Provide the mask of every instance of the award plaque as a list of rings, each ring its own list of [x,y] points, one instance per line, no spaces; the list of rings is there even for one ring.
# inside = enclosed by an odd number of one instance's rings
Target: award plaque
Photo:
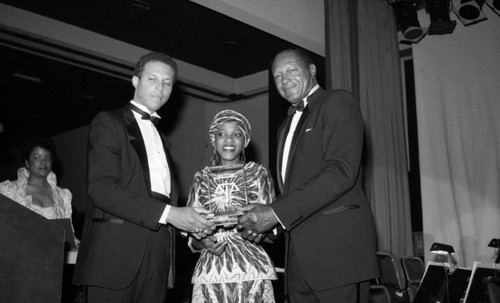
[[[213,213],[206,218],[212,220],[216,226],[229,227],[236,225],[239,218],[243,213],[235,208],[248,204],[245,169],[243,164],[237,165],[208,167],[205,172],[205,176],[208,186],[208,192],[210,204],[210,209]]]
[[[239,216],[243,215],[243,213],[244,212],[235,210],[235,211],[218,212],[207,215],[207,219],[211,221],[213,221],[214,225],[218,227],[230,227],[235,225],[239,222],[238,221]]]

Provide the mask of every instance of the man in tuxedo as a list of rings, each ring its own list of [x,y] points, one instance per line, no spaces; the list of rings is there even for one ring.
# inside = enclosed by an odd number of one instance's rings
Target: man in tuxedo
[[[98,113],[92,122],[89,129],[88,152],[88,188],[91,204],[86,213],[85,224],[74,275],[74,284],[87,286],[87,302],[131,302],[164,303],[166,299],[167,285],[173,285],[174,227],[192,233],[199,239],[211,233],[213,224],[202,215],[206,211],[177,206],[179,189],[177,184],[172,160],[168,151],[166,138],[156,130],[154,121],[160,118],[157,112],[168,100],[177,76],[177,64],[166,54],[153,52],[142,56],[137,63],[132,80],[135,89],[133,99],[122,109]]]
[[[272,65],[272,74],[279,94],[291,104],[289,116],[278,129],[278,182],[280,194],[276,201],[269,206],[253,205],[244,207],[245,214],[239,220],[240,228],[244,228],[242,235],[251,241],[260,241],[262,234],[272,230],[275,235],[284,229],[286,253],[286,264],[285,275],[289,298],[292,303],[325,302],[353,303],[368,302],[369,281],[378,275],[376,259],[376,237],[372,215],[361,186],[361,164],[363,140],[363,122],[358,103],[351,94],[343,90],[326,91],[319,86],[316,77],[316,66],[304,51],[292,49],[283,51],[276,55]]]

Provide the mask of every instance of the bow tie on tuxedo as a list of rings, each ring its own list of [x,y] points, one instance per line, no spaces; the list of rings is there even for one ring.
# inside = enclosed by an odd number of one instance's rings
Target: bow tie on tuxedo
[[[154,124],[156,125],[160,119],[157,117],[152,116],[148,113],[142,110],[136,106],[132,104],[130,104],[132,110],[136,112],[142,116],[141,118],[144,120],[149,120]]]
[[[290,106],[288,110],[288,116],[292,116],[295,112],[295,111],[299,111],[301,112],[305,109],[304,100],[302,100],[296,104]]]

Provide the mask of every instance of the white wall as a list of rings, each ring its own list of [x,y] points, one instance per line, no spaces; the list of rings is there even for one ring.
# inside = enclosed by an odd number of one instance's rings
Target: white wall
[[[473,261],[491,261],[494,250],[486,246],[492,238],[498,238],[500,227],[500,169],[500,121],[498,117],[500,110],[499,96],[500,92],[500,62],[497,57],[500,46],[500,17],[485,5],[483,9],[488,18],[486,21],[465,27],[459,20],[453,34],[428,36],[413,47],[418,125],[424,238],[424,250],[428,259],[434,258],[428,251],[433,241],[454,245],[457,260],[461,266],[471,267]],[[424,26],[426,16],[422,13],[420,20]],[[451,13],[452,20],[457,18]]]

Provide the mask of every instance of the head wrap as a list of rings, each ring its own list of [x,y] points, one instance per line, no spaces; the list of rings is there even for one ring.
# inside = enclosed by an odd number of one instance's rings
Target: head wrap
[[[249,122],[246,117],[239,113],[235,111],[231,110],[223,110],[216,114],[211,124],[209,131],[209,135],[211,144],[215,147],[215,135],[218,130],[224,123],[229,122],[236,122],[236,125],[240,128],[243,133],[244,137],[244,143],[245,141],[244,147],[247,147],[250,141],[251,133],[251,126]]]
[[[209,129],[209,134],[210,142],[214,148],[214,153],[211,160],[212,165],[215,165],[214,161],[216,162],[217,155],[215,149],[215,135],[219,129],[224,123],[229,122],[235,122],[240,129],[243,133],[244,139],[244,148],[248,146],[251,136],[251,126],[249,122],[246,117],[239,113],[235,111],[231,110],[223,110],[216,114],[213,120]]]

